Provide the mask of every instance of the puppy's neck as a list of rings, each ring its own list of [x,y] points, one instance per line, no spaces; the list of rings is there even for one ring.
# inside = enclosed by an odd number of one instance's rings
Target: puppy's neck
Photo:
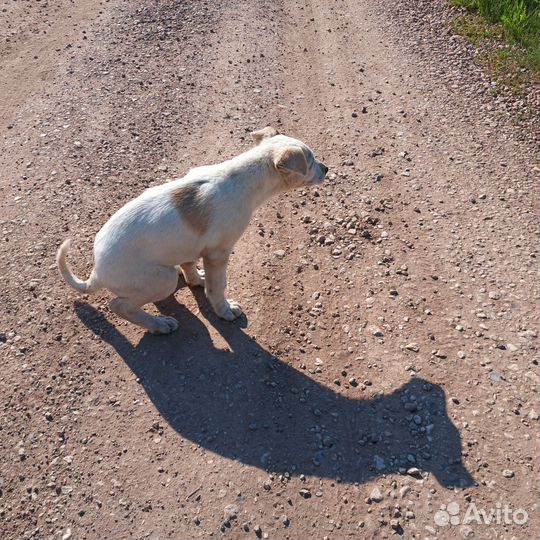
[[[233,166],[233,174],[237,183],[242,185],[242,190],[246,195],[245,203],[249,208],[251,213],[260,206],[267,200],[277,193],[284,191],[285,187],[281,177],[270,159],[261,159],[255,156],[251,157],[247,152],[240,161],[240,158]]]

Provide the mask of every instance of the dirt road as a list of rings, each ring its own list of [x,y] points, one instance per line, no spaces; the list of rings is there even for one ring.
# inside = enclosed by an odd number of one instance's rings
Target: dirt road
[[[538,534],[538,158],[531,142],[498,107],[504,101],[490,96],[490,83],[476,85],[452,67],[456,58],[432,44],[425,2],[411,2],[419,12],[401,20],[389,1],[316,0],[204,2],[59,0],[56,4],[8,2],[0,20],[3,30],[0,65],[2,284],[0,403],[0,538],[389,538],[530,538]],[[215,319],[200,292],[181,285],[175,296],[154,308],[177,317],[182,327],[173,335],[158,338],[115,318],[107,309],[107,293],[80,299],[59,279],[54,263],[55,248],[67,237],[74,239],[70,261],[79,275],[89,275],[93,237],[109,215],[147,187],[182,175],[192,166],[226,159],[250,146],[249,131],[267,125],[306,141],[331,168],[328,181],[320,188],[286,194],[260,208],[235,250],[229,273],[229,296],[241,302],[247,317],[233,324]],[[410,34],[412,21],[427,20],[425,34]]]

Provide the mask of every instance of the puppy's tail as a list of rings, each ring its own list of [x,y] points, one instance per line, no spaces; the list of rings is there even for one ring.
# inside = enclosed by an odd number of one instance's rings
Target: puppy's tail
[[[72,273],[66,260],[66,257],[70,247],[71,240],[68,239],[63,242],[57,252],[56,260],[61,275],[70,286],[82,293],[92,293],[102,288],[102,286],[98,281],[93,269],[88,280],[84,281],[80,279]]]

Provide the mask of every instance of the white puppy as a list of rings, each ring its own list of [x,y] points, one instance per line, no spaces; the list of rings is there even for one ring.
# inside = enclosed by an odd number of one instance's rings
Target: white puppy
[[[153,316],[140,308],[146,304],[162,300],[176,291],[179,266],[189,286],[204,285],[207,298],[218,316],[231,321],[242,314],[239,303],[225,299],[227,263],[233,247],[247,226],[254,210],[272,195],[296,187],[313,185],[324,181],[328,168],[314,157],[313,152],[301,141],[279,134],[275,129],[267,127],[251,134],[257,146],[232,159],[222,163],[193,169],[184,178],[149,189],[117,211],[99,231],[94,242],[94,267],[88,280],[84,281],[73,275],[66,261],[71,240],[66,240],[57,251],[57,263],[61,274],[69,285],[83,293],[91,293],[105,287],[117,296],[108,305],[116,314],[157,334],[167,334],[179,326],[175,318],[166,316]],[[204,273],[196,268],[198,257],[203,257]]]

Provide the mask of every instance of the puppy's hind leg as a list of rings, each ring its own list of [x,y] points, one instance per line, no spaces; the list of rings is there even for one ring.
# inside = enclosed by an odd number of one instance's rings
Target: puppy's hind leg
[[[198,269],[195,262],[189,262],[180,265],[180,269],[184,277],[187,284],[191,287],[204,286],[204,280],[205,274],[203,270]]]
[[[168,316],[154,316],[148,313],[141,308],[144,304],[161,301],[175,292],[177,281],[177,274],[174,267],[154,267],[144,269],[137,274],[137,279],[132,279],[129,286],[115,291],[119,296],[109,302],[110,309],[119,316],[156,334],[168,334],[178,328],[178,322],[175,318]]]
[[[119,316],[133,323],[146,329],[155,334],[167,334],[172,332],[178,328],[178,322],[175,318],[167,316],[152,316],[140,307],[133,304],[126,298],[115,298],[109,302],[110,309]]]

